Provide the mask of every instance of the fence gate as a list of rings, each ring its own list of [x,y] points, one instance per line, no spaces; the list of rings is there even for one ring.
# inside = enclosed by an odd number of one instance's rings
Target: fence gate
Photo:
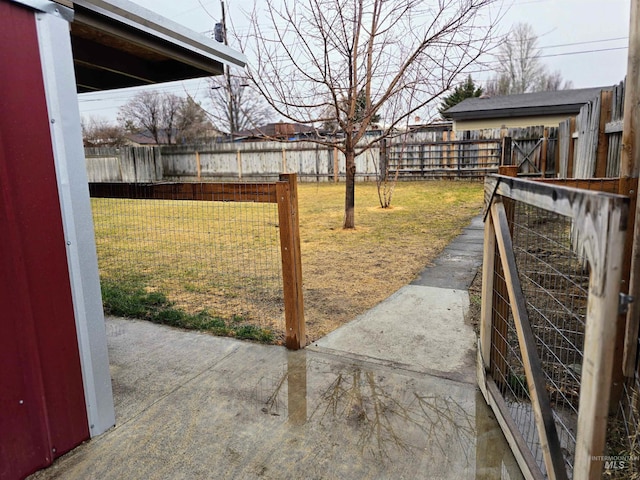
[[[597,192],[574,189],[508,177],[492,176],[485,181],[486,210],[481,323],[478,367],[478,382],[485,398],[494,411],[526,478],[575,479],[600,479],[607,422],[618,309],[622,257],[629,203],[626,197]]]
[[[557,146],[558,128],[554,127],[539,127],[529,127],[515,130],[513,134],[519,136],[506,136],[503,140],[503,148],[504,164],[518,166],[518,172],[524,175],[539,176],[545,176],[547,172],[554,172],[556,167],[557,159]]]

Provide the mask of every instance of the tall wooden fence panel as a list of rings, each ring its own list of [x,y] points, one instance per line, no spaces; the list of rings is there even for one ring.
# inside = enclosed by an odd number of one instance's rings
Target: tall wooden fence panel
[[[338,181],[346,176],[344,155],[336,148],[321,145],[311,142],[257,142],[235,143],[230,142],[199,145],[170,145],[158,147],[89,148],[85,149],[89,181],[94,182],[218,181],[231,181],[244,180],[267,181],[276,179],[280,173],[296,173],[301,181]],[[488,129],[473,131],[439,131],[411,132],[386,140],[383,148],[378,144],[356,157],[356,179],[365,181],[374,180],[381,174],[398,172],[399,179],[460,178],[478,178],[496,172],[500,163],[502,138],[509,135],[513,140],[512,161],[526,173],[539,174],[543,170],[554,170],[557,129],[539,127],[510,129]]]
[[[85,148],[85,154],[87,170],[90,182],[154,182],[163,180],[163,167],[159,147],[123,147],[121,148]]]
[[[558,129],[541,126],[504,129],[488,129],[469,131],[447,132],[430,132],[427,138],[421,138],[414,134],[403,135],[390,140],[386,152],[388,151],[389,173],[398,175],[400,179],[483,177],[487,174],[497,172],[502,160],[511,165],[517,165],[521,173],[541,176],[554,174],[556,166],[556,155]],[[502,138],[510,138],[511,153],[508,159],[503,158],[502,145]]]
[[[559,152],[557,173],[559,178],[613,178],[619,176],[620,161],[622,145],[622,126],[624,95],[624,81],[610,89],[606,90],[582,107],[579,114],[575,117],[568,118],[559,125],[558,134]]]

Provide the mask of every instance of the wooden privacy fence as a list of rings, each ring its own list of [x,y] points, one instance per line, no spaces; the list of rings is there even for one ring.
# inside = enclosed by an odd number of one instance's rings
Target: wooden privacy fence
[[[518,166],[518,174],[533,176],[554,176],[556,167],[558,154],[557,145],[558,128],[538,126],[517,129],[515,137],[510,132],[502,138],[502,165]]]
[[[577,116],[569,118],[559,124],[558,134],[559,150],[559,156],[557,173],[560,178],[590,178],[615,177],[619,175],[622,144],[622,126],[625,84],[621,82],[610,90],[603,90],[598,97],[584,105]]]
[[[90,182],[114,182],[149,183],[162,181],[164,176],[160,147],[140,147],[106,148],[87,147],[85,151],[85,157]]]
[[[252,202],[277,204],[279,228],[285,317],[285,343],[288,349],[299,349],[305,346],[305,333],[304,306],[302,290],[302,274],[300,250],[299,224],[296,174],[281,174],[278,181],[269,183],[167,183],[145,184],[119,183],[89,183],[89,189],[91,198],[109,198],[159,200],[227,202]]]
[[[214,143],[203,145],[168,145],[153,147],[87,148],[85,152],[89,182],[96,182],[227,181],[251,180],[256,181],[270,181],[277,178],[280,173],[297,173],[299,181],[337,182],[345,178],[345,157],[336,147],[323,146],[310,142],[266,142]],[[402,180],[445,178],[480,178],[489,173],[496,173],[502,156],[502,142],[504,137],[512,138],[513,163],[523,165],[523,171],[536,172],[555,167],[555,129],[539,127],[490,129],[474,131],[441,131],[411,132],[384,140],[356,157],[356,179],[370,182],[390,173]]]
[[[618,309],[622,260],[630,199],[622,196],[570,188],[502,176],[491,176],[485,180],[486,211],[481,320],[478,356],[478,382],[483,395],[494,411],[526,479],[598,479],[602,471],[616,339]]]
[[[446,140],[430,142],[406,143],[392,143],[382,149],[383,153],[381,157],[382,171],[388,175],[397,176],[401,180],[432,178],[474,178],[483,177],[489,173],[497,172],[501,156],[501,144],[499,139],[479,139],[475,140]]]

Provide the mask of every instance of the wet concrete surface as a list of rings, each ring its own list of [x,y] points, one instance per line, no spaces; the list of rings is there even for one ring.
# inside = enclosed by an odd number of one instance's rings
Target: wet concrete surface
[[[140,321],[109,319],[107,324],[118,426],[60,458],[53,466],[32,476],[36,479],[470,479],[522,478],[500,431],[475,386],[386,365],[309,350],[289,352],[281,347],[260,345],[177,330]]]
[[[483,237],[476,220],[413,284],[405,287],[373,309],[302,351],[290,352],[281,347],[260,345],[191,332],[186,332],[141,321],[110,318],[106,320],[117,426],[57,460],[52,467],[35,474],[32,479],[145,479],[483,479],[522,479],[521,474],[497,423],[475,385],[475,334],[463,318],[468,306],[467,289],[479,264],[477,253]],[[437,278],[449,278],[445,284]]]
[[[469,303],[467,291],[410,285],[402,288],[390,297],[366,313],[315,342],[307,348],[322,351],[330,351],[339,355],[357,355],[366,360],[390,362],[397,367],[469,383],[475,383],[475,349],[476,337],[472,327],[464,321]]]

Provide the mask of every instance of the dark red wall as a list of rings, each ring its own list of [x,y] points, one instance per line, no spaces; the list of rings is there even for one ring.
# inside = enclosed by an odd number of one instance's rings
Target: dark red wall
[[[56,458],[89,437],[65,245],[40,60],[33,12],[16,4],[0,0],[0,480],[19,478],[49,464]]]

